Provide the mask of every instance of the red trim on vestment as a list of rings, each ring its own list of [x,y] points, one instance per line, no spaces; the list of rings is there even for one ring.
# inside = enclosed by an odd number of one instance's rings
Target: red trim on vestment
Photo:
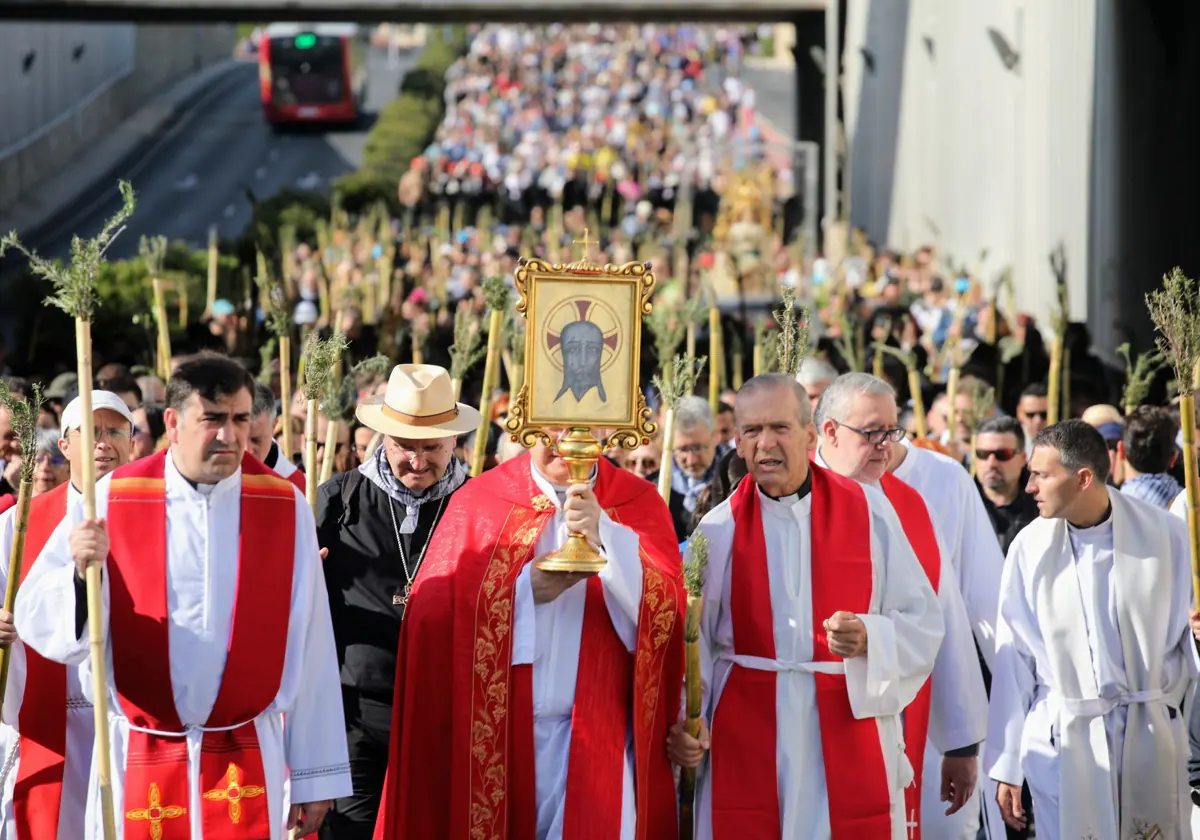
[[[295,492],[293,486],[247,454],[242,463],[237,585],[228,655],[214,708],[203,726],[237,728],[203,734],[200,763],[201,818],[205,840],[257,840],[271,836],[271,823],[265,777],[254,719],[269,707],[279,689],[286,649],[295,547]],[[164,452],[119,469],[112,478],[108,501],[110,617],[114,678],[122,710],[133,726],[167,732],[183,732],[170,679],[169,618],[167,607],[167,524]],[[126,756],[124,816],[126,836],[136,836],[156,824],[164,840],[190,838],[190,798],[186,739],[130,730]]]
[[[939,588],[941,560],[934,527],[924,500],[916,490],[890,473],[885,473],[881,480],[881,486],[896,512],[903,529],[936,594]],[[921,802],[924,755],[928,729],[931,699],[931,680],[927,679],[904,713],[905,750],[914,772],[914,782],[905,789],[907,822],[909,823],[910,840],[921,840]]]
[[[711,757],[713,778],[712,817],[714,840],[781,840],[777,760],[776,673],[747,668],[734,664],[714,714]],[[828,648],[823,622],[837,611],[868,613],[872,594],[871,524],[868,504],[861,486],[811,463],[812,495],[810,559],[814,640],[813,662],[841,661]],[[855,719],[850,707],[844,674],[813,674],[821,733],[832,840],[885,840],[891,836],[891,797],[875,718]],[[736,489],[731,502],[734,520],[733,565],[730,603],[736,654],[776,659],[765,534],[757,488],[753,481],[745,478]]]
[[[388,777],[375,836],[387,840],[428,836],[446,840],[526,840],[536,822],[531,666],[511,666],[515,584],[554,508],[533,483],[528,455],[487,472],[455,493],[434,535],[413,592],[401,630]],[[603,599],[588,598],[573,722],[566,819],[576,826],[566,840],[609,836],[613,823],[619,828],[626,730],[632,708],[637,768],[637,840],[675,840],[677,829],[673,779],[664,748],[667,720],[677,719],[683,668],[681,567],[669,512],[650,484],[601,461],[595,494],[612,519],[638,532],[642,548],[643,596],[635,655],[631,657],[612,628]],[[593,772],[602,778],[604,802],[596,800],[597,790],[577,791]],[[574,816],[582,795],[590,818],[586,826]],[[621,661],[630,664],[606,674],[604,660]],[[632,672],[632,692],[619,675]]]
[[[17,840],[57,840],[59,824],[67,742],[67,678],[65,665],[46,659],[26,644],[26,678],[19,719],[19,767],[14,789],[14,817]],[[20,580],[23,584],[53,532],[65,517],[69,482],[31,499]]]

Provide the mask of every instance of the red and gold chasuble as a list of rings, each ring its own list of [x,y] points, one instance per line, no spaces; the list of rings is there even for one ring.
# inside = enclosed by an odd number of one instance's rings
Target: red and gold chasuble
[[[896,511],[903,529],[936,594],[940,581],[941,558],[934,527],[924,500],[916,490],[890,473],[885,473],[881,480],[881,488]],[[906,810],[911,840],[921,840],[920,824],[923,768],[931,699],[931,682],[927,679],[913,701],[904,711],[905,750],[914,772],[914,782],[905,789]]]
[[[19,768],[14,790],[14,816],[17,840],[57,840],[67,744],[67,666],[44,658],[30,647],[26,646],[26,681],[19,718]],[[65,518],[69,483],[31,499],[20,582],[24,581],[56,527]]]
[[[777,673],[734,664],[718,702],[712,726],[712,824],[714,840],[782,840],[777,761]],[[832,840],[887,840],[892,836],[891,797],[876,719],[855,719],[850,706],[844,673],[812,673],[815,684]],[[823,622],[838,610],[867,614],[872,594],[871,522],[868,504],[861,485],[810,462],[812,507],[810,553],[814,663],[842,661],[830,652]],[[734,528],[730,601],[736,654],[776,660],[765,534],[756,483],[748,477],[740,482],[731,499]]]
[[[388,773],[375,837],[390,840],[437,838],[441,840],[530,840],[537,832],[532,665],[512,666],[515,585],[555,507],[534,485],[529,456],[521,456],[472,480],[454,495],[434,535],[401,627]],[[678,719],[683,670],[681,565],[669,511],[650,484],[601,460],[595,488],[597,498],[612,520],[638,532],[643,574],[635,653],[629,653],[613,628],[598,578],[587,582],[566,788],[563,840],[620,840],[626,730],[632,724],[636,778],[636,840],[676,840],[678,830],[674,780],[664,747],[668,725]]]
[[[115,684],[122,711],[130,725],[125,765],[123,814],[125,839],[188,840],[191,836],[187,738],[175,705],[171,680],[167,599],[167,518],[164,474],[166,451],[118,469],[111,480],[107,515],[111,549],[107,567],[110,592],[110,632]],[[270,840],[271,824],[263,765],[254,720],[274,701],[282,678],[290,613],[295,537],[295,491],[293,485],[247,454],[242,461],[237,588],[227,660],[215,704],[203,728],[199,774],[202,833],[205,840]]]

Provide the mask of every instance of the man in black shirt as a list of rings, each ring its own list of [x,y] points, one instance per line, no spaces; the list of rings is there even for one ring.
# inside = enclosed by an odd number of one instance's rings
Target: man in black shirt
[[[1036,502],[1025,490],[1029,477],[1026,467],[1025,442],[1022,426],[1015,418],[1001,417],[985,421],[978,430],[976,444],[977,481],[984,504],[1002,549],[1005,553],[1018,532],[1039,516]]]
[[[325,555],[324,568],[340,670],[354,795],[337,801],[328,816],[321,836],[330,840],[369,840],[373,832],[387,766],[398,638],[407,599],[431,537],[451,496],[467,480],[467,467],[453,455],[457,436],[479,427],[479,411],[455,402],[449,374],[433,365],[401,365],[392,370],[385,396],[362,403],[355,412],[359,422],[385,436],[372,457],[354,471],[337,475],[319,488],[316,522],[319,542]]]

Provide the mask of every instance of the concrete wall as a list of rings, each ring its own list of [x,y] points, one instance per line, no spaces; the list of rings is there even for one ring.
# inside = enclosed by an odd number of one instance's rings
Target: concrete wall
[[[987,4],[954,0],[849,0],[845,51],[846,101],[852,153],[852,219],[880,242],[907,249],[932,243],[957,263],[976,264],[982,249],[989,249],[982,276],[991,281],[1007,264],[1013,267],[1018,306],[1037,314],[1044,325],[1055,296],[1047,254],[1061,241],[1067,253],[1072,317],[1081,321],[1088,316],[1092,256],[1089,235],[1092,177],[1091,155],[1097,3],[1102,0],[993,0]],[[1003,58],[1008,48],[1018,55],[1010,69]]]
[[[6,114],[0,129],[0,212],[14,204],[18,198],[52,175],[168,85],[209,63],[230,57],[235,39],[233,26],[90,24],[0,24],[0,67],[0,113]],[[28,73],[23,72],[23,59],[32,51],[36,53]],[[78,62],[73,55],[81,43],[85,48]]]

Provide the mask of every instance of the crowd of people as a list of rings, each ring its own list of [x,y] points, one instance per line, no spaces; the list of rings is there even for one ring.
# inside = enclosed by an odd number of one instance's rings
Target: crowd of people
[[[3,715],[3,839],[103,838],[87,625],[93,604],[103,604],[112,795],[123,836],[265,837],[498,839],[679,838],[681,768],[697,772],[693,836],[707,840],[1077,837],[1117,840],[1187,838],[1200,779],[1200,719],[1189,700],[1197,670],[1180,409],[1163,375],[1127,408],[1118,378],[1091,353],[1084,325],[1068,325],[1061,355],[1044,342],[1038,325],[929,247],[904,255],[854,235],[844,258],[805,263],[777,230],[754,270],[798,292],[811,340],[797,371],[748,348],[780,334],[787,320],[754,323],[743,301],[722,301],[718,340],[727,361],[714,399],[686,394],[669,409],[649,379],[670,363],[644,341],[642,385],[660,431],[635,449],[606,449],[587,484],[575,484],[554,440],[525,449],[506,434],[511,369],[485,394],[478,367],[452,375],[463,315],[482,329],[486,277],[512,277],[519,257],[559,251],[599,220],[599,252],[621,263],[650,241],[677,289],[654,305],[685,307],[725,243],[715,229],[727,175],[762,155],[752,92],[734,73],[747,42],[740,29],[482,26],[448,77],[446,123],[399,190],[410,217],[392,220],[389,244],[346,230],[331,250],[309,241],[282,255],[294,347],[310,331],[343,333],[354,421],[318,416],[316,466],[332,446],[332,478],[322,482],[304,456],[308,394],[284,398],[282,366],[295,378],[297,358],[260,357],[262,313],[216,301],[202,341],[177,343],[169,380],[99,345],[93,383],[68,374],[0,370],[13,394],[45,397],[27,451],[11,408],[0,410],[0,573],[8,571],[23,467],[35,463],[16,609],[0,615],[0,643],[12,645]],[[606,558],[599,572],[566,573],[542,567],[573,531]],[[382,245],[395,247],[392,299],[328,304],[334,288],[378,285]],[[685,561],[706,560],[689,589],[703,597],[694,662],[685,665]],[[701,718],[683,726],[687,669],[700,669]],[[429,219],[469,204],[455,231],[430,231]],[[84,463],[95,464],[95,514],[84,515]],[[102,601],[88,601],[88,570],[102,564]],[[673,240],[682,195],[692,214],[682,243]],[[760,199],[778,213],[788,185]],[[353,371],[379,352],[389,368]],[[80,387],[91,389],[92,419],[83,416]],[[471,469],[482,432],[483,469]],[[80,447],[90,422],[95,451]]]

